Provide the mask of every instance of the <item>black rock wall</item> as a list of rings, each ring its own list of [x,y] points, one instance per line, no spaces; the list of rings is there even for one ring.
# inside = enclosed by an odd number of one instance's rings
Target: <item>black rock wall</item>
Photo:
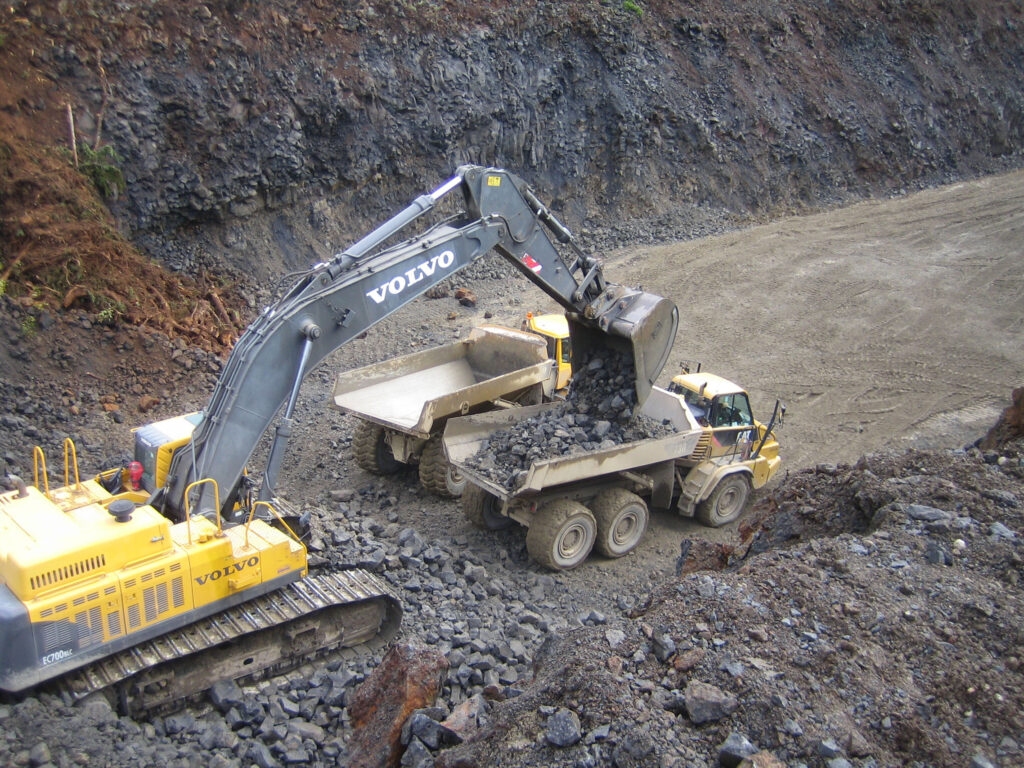
[[[467,162],[508,166],[535,185],[571,225],[620,227],[629,239],[686,234],[714,215],[765,216],[866,195],[884,194],[1019,165],[1024,138],[1024,7],[1014,2],[799,0],[769,4],[706,2],[468,3],[436,0],[413,3],[213,0],[206,3],[142,4],[103,2],[66,4],[61,16],[47,3],[26,4],[55,31],[55,47],[44,54],[77,92],[82,132],[93,131],[102,112],[102,134],[124,156],[128,190],[115,209],[124,227],[155,254],[184,269],[224,259],[242,268],[269,246],[279,251],[279,266],[299,266],[333,251]]]

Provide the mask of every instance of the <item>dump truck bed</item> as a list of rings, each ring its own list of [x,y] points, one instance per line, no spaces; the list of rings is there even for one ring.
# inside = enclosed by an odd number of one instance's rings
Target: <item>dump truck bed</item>
[[[492,434],[558,405],[554,403],[475,415],[449,420],[444,435],[444,447],[450,462],[471,481],[506,502],[516,497],[539,493],[546,489],[652,465],[690,455],[695,448],[702,431],[679,398],[655,386],[640,413],[659,421],[668,420],[677,431],[665,436],[626,443],[605,449],[566,456],[559,456],[533,462],[519,486],[511,491],[492,479],[485,477],[466,463]]]
[[[547,396],[551,394],[553,361],[549,359],[545,341],[533,334],[495,326],[483,326],[472,330],[468,338],[451,344],[387,360],[338,374],[334,389],[334,403],[339,409],[394,430],[425,439],[429,437],[435,422],[452,415],[469,413],[484,405],[541,384]]]

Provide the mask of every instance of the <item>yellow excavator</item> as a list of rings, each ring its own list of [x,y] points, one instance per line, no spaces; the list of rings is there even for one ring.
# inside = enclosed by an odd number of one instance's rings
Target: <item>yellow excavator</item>
[[[645,400],[671,349],[678,323],[677,307],[664,298],[605,281],[600,261],[580,251],[571,235],[520,178],[504,170],[464,165],[449,179],[328,262],[315,265],[251,325],[236,344],[204,411],[145,426],[135,433],[135,459],[128,468],[81,481],[73,444],[64,444],[64,484],[51,488],[42,451],[36,452],[34,485],[12,477],[11,490],[0,495],[0,690],[18,692],[60,677],[71,699],[99,690],[115,690],[128,712],[166,707],[220,679],[282,669],[327,649],[386,641],[398,628],[401,605],[378,578],[359,570],[310,575],[304,546],[279,519],[281,504],[274,491],[302,380],[328,355],[419,295],[490,251],[499,253],[566,310],[568,334],[575,352],[613,345],[631,352],[639,401]],[[462,196],[461,211],[396,244],[400,233],[453,192]],[[265,467],[259,476],[245,471],[256,445],[277,419]]]

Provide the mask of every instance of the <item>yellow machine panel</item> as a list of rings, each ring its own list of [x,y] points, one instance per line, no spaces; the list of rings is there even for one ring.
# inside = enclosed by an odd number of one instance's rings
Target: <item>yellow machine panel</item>
[[[114,519],[103,505],[92,503],[66,512],[31,485],[25,498],[17,498],[17,491],[0,496],[0,579],[23,602],[89,579],[124,568],[131,562],[160,556],[171,550],[170,522],[150,507],[137,507],[129,521],[121,523]]]
[[[174,525],[150,506],[115,499],[96,483],[78,483],[45,493],[32,486],[0,495],[0,613],[9,620],[10,633],[0,638],[0,682],[6,690],[15,690],[76,666],[180,626],[306,575],[306,551],[302,544],[260,520],[223,529],[202,516]]]

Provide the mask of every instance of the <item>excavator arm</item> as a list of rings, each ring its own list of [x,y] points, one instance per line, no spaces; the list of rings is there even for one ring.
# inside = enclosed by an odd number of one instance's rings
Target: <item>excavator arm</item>
[[[668,358],[678,322],[677,308],[665,298],[605,282],[599,261],[580,252],[570,233],[537,199],[523,180],[504,170],[463,165],[452,178],[432,193],[423,196],[350,248],[305,273],[275,305],[266,309],[236,343],[190,443],[176,452],[166,483],[154,500],[171,518],[184,518],[186,488],[196,479],[213,478],[221,490],[223,511],[233,506],[233,493],[258,442],[282,407],[259,493],[261,499],[271,498],[288,438],[301,382],[328,354],[489,251],[496,250],[567,310],[576,354],[590,347],[616,345],[632,348],[637,374],[638,400],[643,401]],[[464,195],[463,213],[397,245],[382,246],[456,189]],[[192,513],[205,513],[217,508],[210,483],[193,490]],[[551,235],[573,253],[564,259],[552,241]]]

